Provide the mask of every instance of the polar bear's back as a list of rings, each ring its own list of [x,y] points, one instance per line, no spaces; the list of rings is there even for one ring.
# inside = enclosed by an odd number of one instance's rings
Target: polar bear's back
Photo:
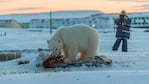
[[[88,31],[93,32],[91,31],[95,31],[97,30],[92,27],[84,24],[77,24],[75,25],[69,26],[67,27],[71,30],[77,31],[75,32],[80,31]]]
[[[98,44],[99,40],[99,34],[97,30],[92,27],[91,27],[87,25],[82,24],[79,24],[70,26],[62,27],[58,30],[61,32],[61,36],[64,42],[66,42],[71,41],[71,42],[75,41],[79,43],[80,45],[84,44],[83,45],[85,44],[88,45],[88,42],[91,41],[93,41],[90,43],[94,44],[92,43]]]
[[[91,36],[89,35],[94,34],[98,35],[98,31],[94,28],[84,24],[77,24],[75,25],[69,26],[65,26],[60,28],[60,31],[65,33],[69,35],[73,35],[71,34],[78,36],[82,36],[84,35],[89,36],[87,35]]]

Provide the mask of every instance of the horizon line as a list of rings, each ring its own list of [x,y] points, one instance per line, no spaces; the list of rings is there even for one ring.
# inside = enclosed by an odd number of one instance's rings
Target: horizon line
[[[19,15],[23,14],[21,15],[26,14],[35,14],[46,13],[50,12],[48,13],[53,12],[69,12],[82,11],[96,11],[100,12],[104,14],[120,14],[116,12],[114,13],[115,12],[111,13],[104,13],[103,11],[97,10],[60,10],[50,11],[52,10],[48,11],[38,12],[31,13],[27,12],[29,13],[16,13],[4,14],[0,14],[0,16],[7,15]],[[140,12],[142,11],[138,12],[139,11],[135,12],[128,12],[127,14],[141,13],[149,13],[149,12]]]

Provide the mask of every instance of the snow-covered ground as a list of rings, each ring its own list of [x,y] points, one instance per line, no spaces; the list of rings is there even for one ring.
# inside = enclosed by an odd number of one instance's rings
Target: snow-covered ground
[[[62,70],[56,70],[46,71],[41,69],[34,66],[34,62],[39,54],[37,51],[21,53],[23,57],[21,59],[26,60],[30,60],[30,63],[25,65],[18,65],[17,63],[20,59],[18,59],[10,61],[6,61],[0,62],[0,83],[5,84],[28,84],[26,83],[33,84],[64,84],[68,83],[75,84],[92,84],[90,83],[97,84],[145,84],[149,82],[149,45],[148,47],[149,39],[149,32],[142,32],[146,29],[132,29],[131,36],[131,37],[128,41],[128,51],[127,53],[123,52],[121,52],[121,48],[120,46],[119,51],[113,51],[111,50],[114,43],[116,39],[115,38],[115,31],[114,33],[112,29],[106,30],[108,29],[103,29],[98,31],[100,31],[100,55],[105,55],[111,59],[113,60],[113,64],[110,66],[103,65],[100,67],[91,67],[89,68],[84,66],[82,67],[68,69]],[[47,48],[46,40],[50,38],[50,34],[48,29],[0,29],[0,50],[17,50],[30,49]],[[6,31],[6,37],[4,34]],[[107,31],[111,31],[109,32],[107,34]]]

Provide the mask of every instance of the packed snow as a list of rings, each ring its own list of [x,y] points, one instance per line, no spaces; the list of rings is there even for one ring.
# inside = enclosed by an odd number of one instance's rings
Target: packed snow
[[[121,52],[121,45],[118,51],[112,51],[112,47],[116,39],[115,36],[115,32],[111,29],[98,29],[100,33],[100,55],[104,55],[113,60],[113,64],[108,66],[107,65],[103,65],[99,67],[88,67],[84,66],[80,67],[75,67],[62,69],[50,70],[45,70],[41,68],[35,66],[38,59],[37,60],[38,56],[43,52],[37,52],[37,49],[40,48],[47,49],[47,45],[46,41],[50,38],[50,30],[48,29],[2,29],[4,28],[0,29],[0,51],[7,50],[31,50],[31,52],[25,51],[22,52],[22,58],[17,59],[9,61],[1,61],[0,64],[0,83],[5,84],[28,84],[26,83],[33,84],[65,84],[69,83],[74,84],[92,84],[90,83],[98,84],[102,83],[103,84],[145,84],[149,82],[149,50],[148,46],[149,40],[149,32],[145,32],[143,31],[147,29],[132,29],[131,33],[131,37],[128,41],[128,52]],[[18,64],[19,59],[20,60],[30,60],[29,64],[19,65]],[[54,34],[55,30],[53,30]]]

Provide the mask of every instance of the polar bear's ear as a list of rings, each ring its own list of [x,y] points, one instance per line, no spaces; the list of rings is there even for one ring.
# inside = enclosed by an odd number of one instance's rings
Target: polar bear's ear
[[[47,40],[47,44],[48,43],[51,41]]]
[[[59,38],[58,42],[61,43],[62,42]]]

